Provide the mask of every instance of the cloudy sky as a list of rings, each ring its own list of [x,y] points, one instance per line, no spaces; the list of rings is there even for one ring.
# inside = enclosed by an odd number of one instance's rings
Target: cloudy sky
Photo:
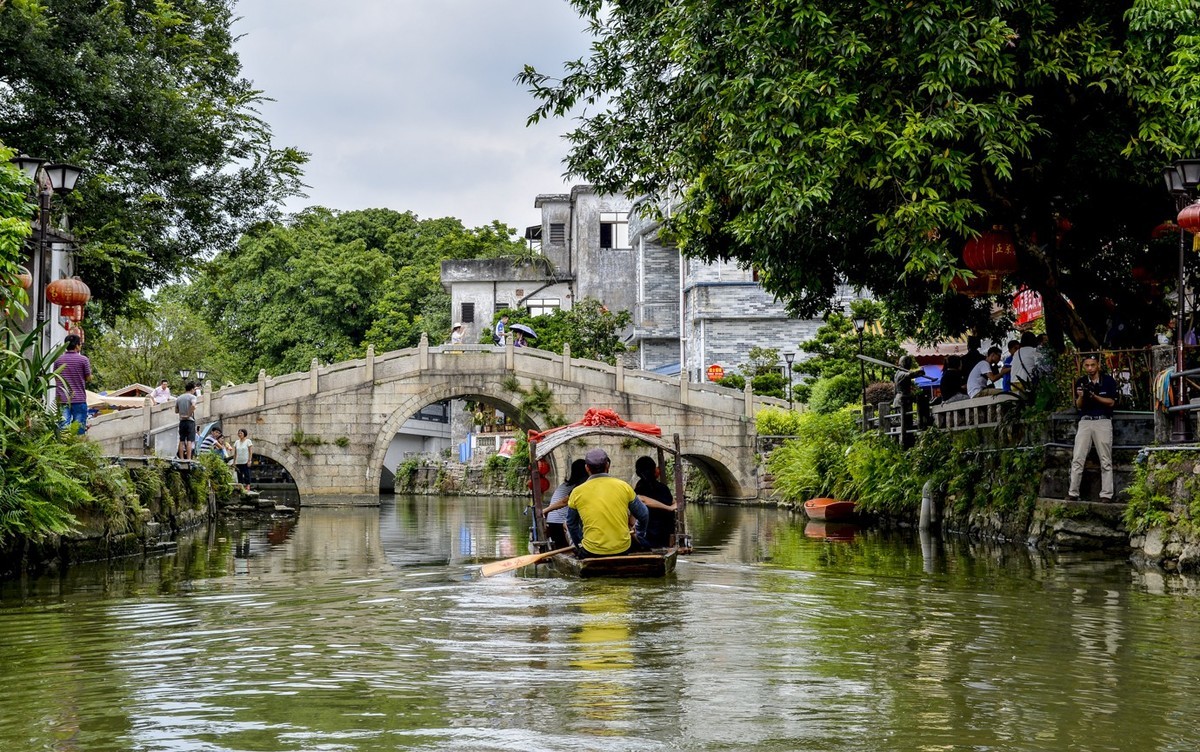
[[[287,205],[291,212],[313,204],[346,210],[373,207],[411,210],[423,218],[456,216],[472,227],[498,219],[520,230],[541,220],[532,203],[537,194],[565,192],[562,161],[567,146],[561,137],[571,123],[559,120],[526,127],[524,121],[535,105],[531,96],[512,79],[526,63],[556,75],[563,61],[583,55],[590,41],[583,22],[563,0],[386,0],[240,0],[234,30],[245,76],[274,100],[260,108],[280,145],[292,145],[312,154],[305,178],[310,196]]]

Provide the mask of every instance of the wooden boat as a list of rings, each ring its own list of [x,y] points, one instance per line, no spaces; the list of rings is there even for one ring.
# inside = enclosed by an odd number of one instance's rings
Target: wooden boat
[[[821,497],[808,500],[804,505],[804,511],[811,520],[830,521],[851,519],[854,515],[856,502]]]
[[[546,550],[549,546],[545,531],[543,492],[549,488],[544,479],[549,467],[546,457],[558,447],[589,437],[602,436],[632,439],[655,448],[658,453],[658,467],[664,467],[666,455],[670,455],[676,468],[683,468],[679,435],[675,434],[671,442],[664,440],[658,427],[650,424],[627,423],[610,411],[589,410],[580,422],[539,432],[531,431],[529,436],[530,468],[530,486],[533,497],[533,522],[531,536],[534,545]],[[682,473],[676,472],[674,479],[674,496],[676,503],[676,528],[667,548],[619,556],[578,558],[571,552],[558,553],[550,557],[551,568],[561,573],[585,578],[596,577],[662,577],[674,570],[678,554],[691,552],[690,538],[686,531],[684,487]]]
[[[570,553],[555,554],[550,560],[550,565],[559,573],[583,578],[600,577],[661,577],[674,571],[678,552],[677,546],[648,552],[605,557],[590,557],[581,559]]]

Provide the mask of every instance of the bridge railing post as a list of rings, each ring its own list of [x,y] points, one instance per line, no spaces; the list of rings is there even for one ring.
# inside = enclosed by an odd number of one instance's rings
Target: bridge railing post
[[[143,414],[144,418],[143,423],[143,455],[153,455],[153,417],[152,413],[155,402],[148,396],[144,401]]]
[[[624,365],[619,356],[615,364],[614,377],[614,389],[618,392],[625,392],[625,372]]]
[[[373,345],[369,345],[366,352],[365,365],[365,381],[369,383],[374,381],[375,363],[375,349]]]
[[[314,395],[318,393],[319,389],[319,363],[317,358],[313,358],[310,363],[309,380],[309,393]]]
[[[685,405],[689,404],[689,386],[687,373],[681,369],[679,378],[680,384],[680,391],[679,400],[681,404]]]
[[[571,350],[569,342],[565,342],[563,345],[562,360],[562,379],[567,382],[571,382],[571,359]]]
[[[753,390],[751,381],[748,378],[745,383],[744,392],[744,411],[745,417],[752,420],[754,417]]]
[[[258,374],[256,406],[260,407],[265,405],[265,395],[267,376],[265,369],[260,369]]]
[[[418,369],[422,371],[428,370],[430,366],[429,349],[429,342],[427,333],[422,332],[418,347]]]
[[[515,353],[514,338],[511,337],[506,338],[505,351],[505,369],[508,371],[515,371]]]

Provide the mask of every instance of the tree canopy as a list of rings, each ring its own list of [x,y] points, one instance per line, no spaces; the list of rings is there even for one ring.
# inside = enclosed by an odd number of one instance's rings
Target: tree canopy
[[[528,66],[519,76],[539,102],[529,121],[585,111],[570,138],[567,170],[605,190],[667,197],[673,206],[665,226],[686,253],[706,259],[734,259],[761,269],[763,284],[804,315],[827,309],[839,281],[869,288],[926,338],[989,325],[990,300],[970,301],[948,290],[956,276],[964,276],[960,252],[967,240],[998,224],[1013,234],[1020,269],[1009,279],[1043,294],[1051,338],[1096,345],[1114,308],[1148,339],[1151,326],[1166,317],[1166,303],[1129,282],[1131,264],[1154,255],[1147,242],[1152,227],[1175,213],[1159,178],[1162,166],[1195,144],[1200,133],[1200,35],[1196,33],[1200,0],[989,0],[916,0],[912,2],[805,0],[735,3],[707,0],[603,3],[599,0],[571,0],[596,36],[589,56],[570,62],[558,80]]]
[[[242,74],[230,30],[234,0],[198,0],[99,2],[88,0],[13,0],[0,4],[0,141],[31,155],[76,164],[85,170],[75,192],[66,198],[72,231],[82,242],[77,269],[89,282],[108,319],[115,317],[139,290],[166,282],[197,261],[232,246],[238,236],[254,224],[277,217],[280,201],[299,192],[303,152],[273,146],[270,128],[254,109],[266,98]]]
[[[526,247],[512,229],[498,223],[469,230],[456,218],[419,219],[412,213],[381,209],[339,212],[317,207],[305,211],[283,223],[264,224],[250,230],[233,249],[221,253],[208,263],[186,293],[190,304],[209,324],[222,347],[233,355],[229,378],[252,379],[260,368],[275,374],[306,370],[313,358],[325,363],[362,356],[370,343],[381,351],[416,346],[423,331],[436,343],[450,332],[450,300],[440,283],[441,260],[523,255]]]

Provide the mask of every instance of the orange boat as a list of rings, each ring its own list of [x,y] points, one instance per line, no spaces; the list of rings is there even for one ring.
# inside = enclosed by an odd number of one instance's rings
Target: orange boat
[[[831,521],[853,519],[856,502],[822,497],[811,499],[805,502],[804,509],[807,516],[812,520]]]

